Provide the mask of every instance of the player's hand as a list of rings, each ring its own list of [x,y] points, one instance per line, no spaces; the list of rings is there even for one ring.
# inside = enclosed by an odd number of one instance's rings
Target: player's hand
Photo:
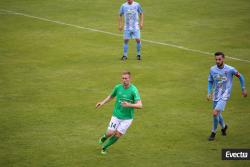
[[[122,107],[129,107],[130,105],[130,103],[126,102],[122,102],[121,105],[122,103]]]
[[[144,29],[143,28],[143,23],[140,23],[140,30]]]
[[[247,93],[246,89],[243,89],[242,94],[243,97],[247,97]]]
[[[207,97],[207,101],[213,100],[212,99],[212,94],[208,94]]]
[[[122,31],[122,26],[120,24],[118,29],[120,30],[118,31]]]
[[[96,105],[96,109],[100,108],[103,104],[102,102],[98,102]]]

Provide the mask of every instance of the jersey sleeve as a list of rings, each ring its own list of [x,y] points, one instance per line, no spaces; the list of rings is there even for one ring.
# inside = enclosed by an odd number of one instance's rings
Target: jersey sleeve
[[[141,98],[138,90],[137,89],[136,87],[133,92],[134,100],[135,102],[141,100]]]
[[[114,97],[118,94],[117,93],[118,86],[115,86],[112,91],[111,95],[109,96]]]
[[[138,7],[137,12],[141,14],[142,12],[143,14],[143,10],[140,4],[138,4]]]
[[[123,16],[124,14],[124,9],[123,4],[120,8],[119,13],[120,16]]]
[[[211,69],[208,76],[208,93],[209,95],[212,91],[213,83],[214,81],[211,73]]]
[[[233,76],[234,74],[238,79],[239,77],[241,89],[244,90],[245,88],[245,80],[243,75],[238,72],[235,68],[232,68],[231,72]]]
[[[235,68],[234,68],[231,69],[231,74],[237,76],[238,78],[240,74],[239,73]]]
[[[211,82],[213,82],[213,78],[211,73],[211,69],[208,76],[208,81]]]

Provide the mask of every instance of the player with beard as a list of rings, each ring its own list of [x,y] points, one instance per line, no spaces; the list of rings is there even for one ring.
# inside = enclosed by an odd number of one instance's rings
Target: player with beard
[[[208,91],[207,100],[213,100],[213,125],[211,134],[208,139],[209,141],[213,141],[215,138],[218,124],[220,124],[222,129],[221,130],[222,135],[226,137],[226,132],[228,128],[228,127],[227,123],[226,125],[222,116],[222,112],[224,111],[226,104],[230,97],[232,86],[233,76],[235,76],[239,79],[243,97],[247,97],[247,92],[245,87],[245,83],[243,75],[238,72],[235,68],[224,63],[224,59],[225,57],[224,53],[220,52],[216,52],[215,55],[216,66],[211,67],[210,72],[208,78]]]

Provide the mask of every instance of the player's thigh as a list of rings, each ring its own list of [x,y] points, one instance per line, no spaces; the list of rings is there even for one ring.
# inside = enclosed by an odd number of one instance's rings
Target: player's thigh
[[[109,132],[114,132],[118,129],[117,128],[120,124],[121,120],[113,116],[112,116],[107,129]]]
[[[213,110],[214,110],[218,102],[219,101],[213,101]]]
[[[215,105],[214,103],[214,110],[221,112],[223,112],[225,109],[227,101],[223,100],[219,100]]]
[[[130,30],[124,30],[124,35],[123,36],[124,40],[128,40],[132,38],[131,34],[132,34]]]
[[[132,35],[132,39],[140,40],[141,36],[140,34],[140,30],[137,30],[133,31]]]
[[[128,119],[130,120],[122,120],[117,128],[117,131],[124,135],[129,127],[131,126],[133,119]]]

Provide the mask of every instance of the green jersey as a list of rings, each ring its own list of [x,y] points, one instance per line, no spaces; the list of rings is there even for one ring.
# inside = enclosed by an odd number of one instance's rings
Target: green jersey
[[[111,94],[111,97],[116,97],[115,107],[114,108],[113,112],[113,116],[117,117],[119,119],[133,119],[134,115],[134,108],[122,107],[121,103],[125,101],[133,104],[137,101],[141,99],[138,91],[136,87],[132,84],[126,89],[124,88],[122,84],[119,84],[115,86]]]

